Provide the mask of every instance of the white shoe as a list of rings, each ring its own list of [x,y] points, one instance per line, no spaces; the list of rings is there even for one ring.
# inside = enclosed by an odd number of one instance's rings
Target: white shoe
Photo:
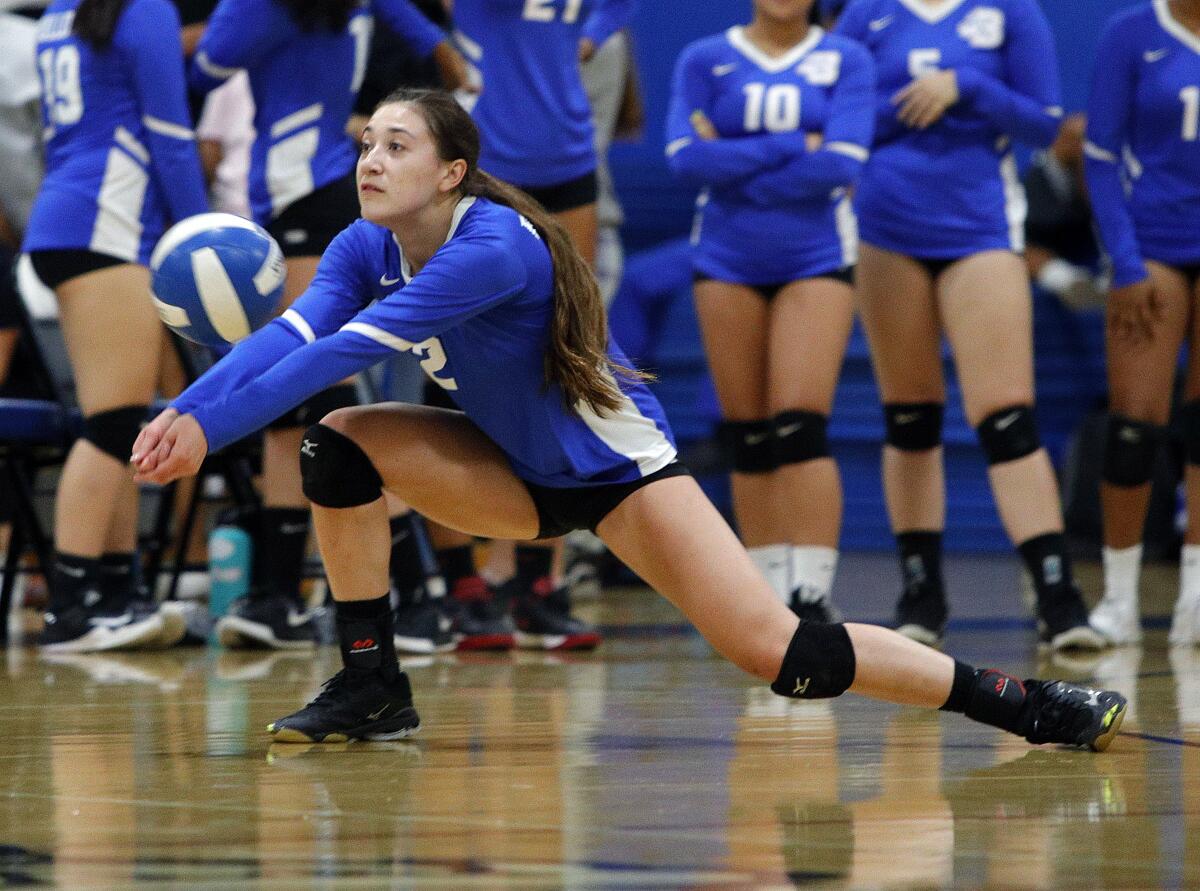
[[[1200,596],[1191,596],[1181,593],[1176,603],[1168,639],[1171,646],[1189,646],[1200,645]]]
[[[1089,615],[1089,625],[1117,646],[1141,643],[1142,635],[1138,601],[1136,597],[1114,595],[1108,591]]]

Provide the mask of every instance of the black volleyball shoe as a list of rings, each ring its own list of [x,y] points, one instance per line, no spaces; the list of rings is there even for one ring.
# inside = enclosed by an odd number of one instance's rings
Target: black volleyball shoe
[[[411,688],[407,675],[401,671],[394,680],[389,680],[377,671],[357,671],[342,669],[322,685],[322,691],[305,707],[268,725],[267,729],[276,742],[299,743],[335,743],[359,739],[381,741],[401,739],[416,733],[421,723],[413,704]]]

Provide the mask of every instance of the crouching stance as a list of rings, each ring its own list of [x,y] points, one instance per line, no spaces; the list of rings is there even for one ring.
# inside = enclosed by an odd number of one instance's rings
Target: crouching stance
[[[576,528],[592,528],[619,558],[677,606],[720,653],[785,696],[826,699],[849,690],[888,701],[955,711],[1036,741],[1106,748],[1119,729],[1126,701],[1118,694],[976,670],[877,626],[801,622],[775,595],[738,540],[680,463],[660,406],[608,336],[595,281],[559,227],[527,197],[477,171],[478,137],[468,116],[445,93],[408,91],[394,94],[377,109],[363,135],[358,175],[363,218],[344,231],[327,250],[312,286],[286,314],[247,339],[142,432],[132,455],[140,480],[162,483],[196,471],[207,452],[235,440],[323,386],[364,369],[397,350],[415,351],[428,374],[449,392],[461,411],[388,404],[339,409],[306,431],[301,451],[302,474],[334,599],[344,667],[311,704],[269,726],[277,741],[392,739],[410,734],[419,726],[408,681],[396,663],[388,596],[389,529],[384,489],[432,520],[473,535],[516,540],[554,537]]]

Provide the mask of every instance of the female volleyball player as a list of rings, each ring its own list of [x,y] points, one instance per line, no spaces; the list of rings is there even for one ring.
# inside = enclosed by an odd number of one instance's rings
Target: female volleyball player
[[[890,701],[950,709],[1041,742],[1061,742],[1105,748],[1125,713],[1123,696],[1055,682],[1019,681],[996,671],[973,669],[881,627],[801,622],[772,592],[732,532],[679,463],[660,406],[607,337],[605,314],[594,277],[559,225],[527,196],[478,170],[478,131],[451,96],[437,92],[398,92],[381,104],[363,133],[357,179],[364,218],[334,239],[309,290],[281,317],[246,339],[142,432],[131,458],[142,481],[161,483],[195,472],[209,449],[226,445],[320,388],[398,351],[414,351],[436,383],[452,392],[464,412],[394,404],[338,409],[307,430],[301,448],[302,473],[336,605],[338,634],[345,666],[308,707],[269,726],[279,742],[404,737],[419,726],[408,681],[396,662],[387,589],[388,529],[384,487],[437,521],[475,535],[526,540],[590,527],[640,576],[680,607],[719,652],[787,697],[835,697],[848,689]]]
[[[743,543],[780,598],[803,618],[830,621],[830,590],[836,565],[842,510],[841,482],[825,433],[853,317],[852,269],[857,257],[857,232],[848,192],[868,155],[874,115],[872,62],[868,53],[853,42],[808,23],[813,0],[757,0],[751,23],[690,44],[677,63],[667,129],[667,162],[678,177],[702,190],[693,233],[696,307],[724,419],[720,433],[733,467],[733,502]]]

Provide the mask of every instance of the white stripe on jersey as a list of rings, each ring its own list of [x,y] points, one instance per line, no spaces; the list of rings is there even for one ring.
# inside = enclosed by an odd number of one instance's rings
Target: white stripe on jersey
[[[320,119],[323,113],[323,103],[316,103],[288,115],[275,122],[269,130],[273,140],[283,135]]]
[[[344,325],[340,330],[359,334],[399,352],[409,352],[414,348],[414,344],[379,327],[359,322],[351,322]]]
[[[1009,229],[1009,237],[1012,250],[1019,253],[1025,250],[1024,225],[1028,208],[1025,191],[1018,174],[1015,158],[1011,152],[1002,157],[999,165],[1005,200],[1005,214]]]
[[[665,151],[666,158],[669,158],[685,147],[693,142],[692,137],[681,137],[667,144]]]
[[[597,415],[582,401],[575,405],[577,413],[591,431],[612,450],[637,464],[640,474],[644,477],[660,470],[676,458],[676,451],[652,419],[641,414],[636,405],[627,395],[622,394],[620,405],[615,412],[604,416]]]
[[[842,254],[841,266],[844,268],[856,265],[858,257],[858,233],[857,218],[854,211],[851,197],[847,190],[834,209],[836,230],[839,238]]]
[[[483,50],[480,44],[473,40],[460,30],[455,30],[453,33],[455,40],[463,54],[476,63],[480,62],[483,57]]]
[[[281,315],[282,320],[288,322],[301,336],[307,343],[311,343],[315,341],[315,333],[307,321],[298,312],[290,308]]]
[[[123,126],[117,126],[114,131],[114,141],[145,165],[149,164],[151,159],[150,154],[146,147],[138,140]]]
[[[238,73],[242,69],[236,68],[231,68],[218,65],[209,58],[206,51],[201,51],[196,54],[195,60],[198,67],[206,74],[216,79],[222,80],[227,79]]]
[[[841,141],[834,141],[823,144],[822,148],[837,153],[839,153],[861,162],[866,162],[869,157],[869,151],[865,148],[852,143]]]
[[[966,0],[949,0],[938,5],[931,7],[922,0],[900,0],[901,4],[916,16],[929,24],[937,24],[955,11]]]
[[[114,147],[109,150],[103,179],[97,198],[98,211],[89,245],[90,250],[133,262],[138,258],[142,231],[141,216],[145,194],[149,181],[149,174],[126,153]]]
[[[161,135],[183,140],[193,140],[195,136],[194,131],[186,127],[147,115],[142,118],[143,124],[151,131]]]
[[[1117,164],[1117,159],[1116,155],[1104,149],[1089,141],[1085,141],[1084,146],[1084,154],[1091,159],[1103,162]]]
[[[733,26],[726,31],[726,38],[733,47],[764,71],[771,73],[778,73],[784,71],[800,62],[822,39],[825,32],[821,27],[814,25],[809,28],[807,36],[780,56],[770,56],[758,48],[745,34],[743,26]]]

